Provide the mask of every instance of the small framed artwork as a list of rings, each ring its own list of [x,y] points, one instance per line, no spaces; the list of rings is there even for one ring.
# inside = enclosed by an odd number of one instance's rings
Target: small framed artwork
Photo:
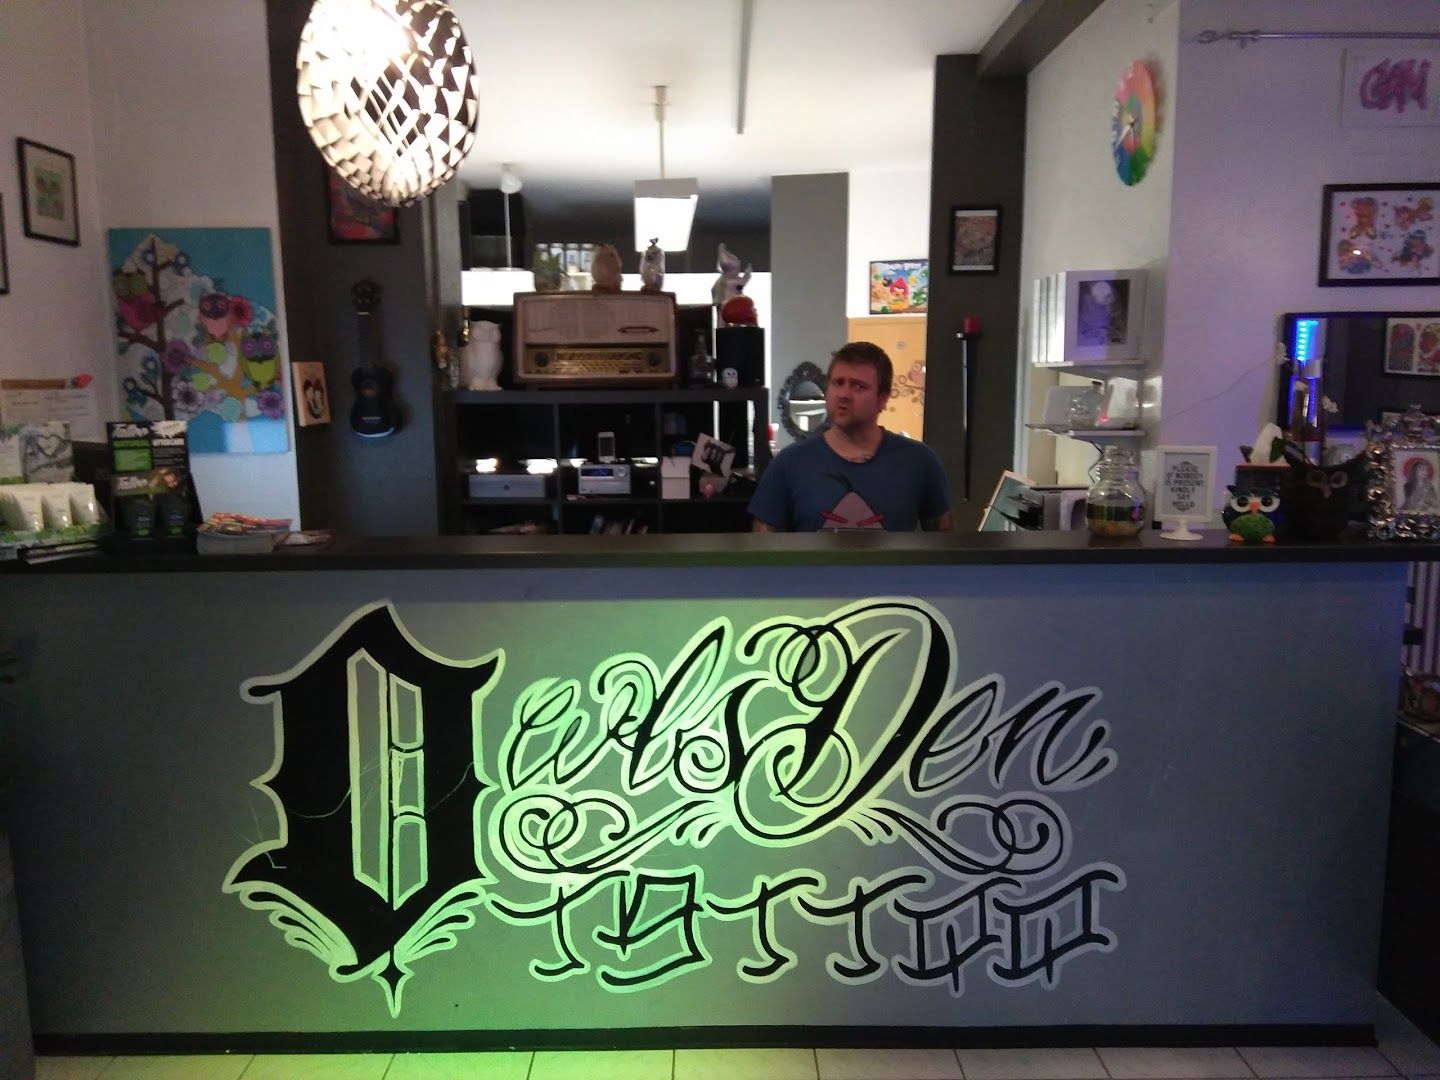
[[[1178,524],[1177,535],[1186,532],[1183,522],[1207,519],[1211,513],[1216,455],[1216,446],[1160,446],[1156,449],[1158,482],[1155,518],[1167,524]]]
[[[74,156],[61,150],[22,138],[17,138],[17,149],[21,183],[23,227],[25,236],[71,246],[80,246],[76,190],[76,168]]]
[[[870,262],[869,289],[869,314],[924,314],[928,309],[928,290],[929,262],[925,259],[874,261]]]
[[[1140,357],[1144,318],[1146,277],[1141,270],[1107,270],[1103,271],[1066,271],[1061,276],[1063,287],[1063,361],[1069,363],[1133,361]]]
[[[1440,425],[1436,418],[1411,408],[1398,417],[1382,412],[1383,421],[1370,427],[1367,454],[1369,466],[1370,537],[1383,540],[1440,539]]]
[[[299,427],[326,425],[331,422],[330,405],[324,365],[317,361],[297,361],[291,363],[293,392],[296,400],[296,420]]]
[[[949,271],[955,274],[992,274],[998,272],[998,243],[1001,207],[997,206],[978,206],[974,207],[955,207],[952,212],[952,226]]]
[[[1392,286],[1440,284],[1440,184],[1374,184],[1366,185],[1328,185],[1323,189],[1319,286]]]
[[[0,196],[0,295],[9,294],[8,265],[8,256],[5,233],[3,196]]]
[[[326,168],[326,183],[327,231],[331,244],[399,244],[398,209],[370,198],[349,185],[334,170]]]
[[[1427,316],[1418,318],[1403,317],[1387,319],[1384,347],[1384,373],[1394,375],[1425,376],[1440,376],[1440,316]]]

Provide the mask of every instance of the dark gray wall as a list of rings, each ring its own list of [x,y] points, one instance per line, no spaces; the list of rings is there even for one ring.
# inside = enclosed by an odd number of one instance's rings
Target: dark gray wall
[[[847,326],[845,309],[849,174],[775,176],[772,188],[771,249],[773,330],[772,337],[771,414],[779,418],[776,393],[795,366],[807,359],[824,369],[830,354],[843,343]],[[777,446],[783,446],[792,441],[783,426],[777,426]]]
[[[957,529],[974,529],[1000,472],[1011,467],[1013,456],[1026,110],[1026,77],[978,78],[976,55],[950,55],[937,57],[931,190],[930,264],[932,269],[927,341],[927,390],[924,429],[926,442],[940,455],[948,473]],[[956,205],[1001,205],[999,273],[985,276],[948,274],[951,214]],[[965,461],[962,373],[957,335],[967,314],[981,319],[982,334],[969,349],[974,399],[973,460]],[[964,491],[967,467],[970,480],[969,498]]]
[[[296,97],[295,54],[310,5],[286,0],[267,0],[276,176],[290,359],[323,361],[330,390],[333,421],[329,426],[296,429],[296,457],[302,520],[307,527],[331,528],[350,535],[434,535],[437,531],[434,411],[429,343],[431,320],[421,206],[401,210],[399,245],[331,245],[326,234],[325,163],[302,124]],[[380,354],[393,373],[405,423],[396,436],[365,440],[349,427],[349,413],[355,396],[349,379],[360,358],[357,321],[351,296],[353,283],[369,276],[382,286]],[[458,238],[451,259],[458,280]]]

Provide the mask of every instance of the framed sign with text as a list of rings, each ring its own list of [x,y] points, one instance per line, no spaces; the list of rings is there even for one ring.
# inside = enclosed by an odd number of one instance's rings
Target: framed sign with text
[[[1157,450],[1157,499],[1155,519],[1168,523],[1177,523],[1174,531],[1180,539],[1187,531],[1185,522],[1209,518],[1211,510],[1216,446],[1159,446]]]

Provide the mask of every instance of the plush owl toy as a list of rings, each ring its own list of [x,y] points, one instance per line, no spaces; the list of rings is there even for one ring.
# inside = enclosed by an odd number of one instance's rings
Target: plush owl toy
[[[1240,485],[1228,485],[1231,496],[1221,514],[1231,541],[1247,543],[1274,543],[1276,538],[1276,526],[1281,500],[1274,491],[1266,489],[1255,489]]]

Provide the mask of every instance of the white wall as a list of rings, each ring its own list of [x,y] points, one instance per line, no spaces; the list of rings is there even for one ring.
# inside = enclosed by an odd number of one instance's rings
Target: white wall
[[[268,80],[264,0],[240,0],[202,7],[183,0],[150,0],[143,4],[96,0],[17,0],[0,4],[0,66],[7,90],[0,98],[0,180],[11,291],[0,299],[0,377],[53,377],[92,372],[103,419],[120,419],[104,230],[128,226],[258,226],[271,228],[280,319],[284,323]],[[226,509],[299,520],[294,450],[276,455],[199,455],[192,460],[203,510]],[[72,248],[23,237],[15,139],[19,135],[76,155],[81,247]]]
[[[1170,245],[1171,195],[1175,164],[1178,7],[1149,0],[1108,0],[1028,76],[1024,217],[1021,268],[1022,353],[1029,332],[1030,288],[1034,278],[1067,269],[1148,268],[1145,349],[1150,371],[1161,364],[1166,255]],[[1116,81],[1133,60],[1148,60],[1157,84],[1160,119],[1156,157],[1142,182],[1128,188],[1117,176],[1110,147],[1110,111]],[[1019,435],[1019,469],[1039,483],[1086,483],[1085,474],[1096,455],[1091,445],[1042,435]],[[1024,420],[1039,420],[1046,390],[1056,382],[1055,373],[1022,370],[1020,406]]]
[[[903,171],[854,171],[849,174],[849,197],[847,226],[846,318],[868,317],[869,313],[869,263],[876,260],[923,259],[928,257],[930,182],[930,170],[926,169]],[[898,318],[913,318],[919,316],[894,316]]]
[[[1316,285],[1322,186],[1332,183],[1433,181],[1440,176],[1440,128],[1357,129],[1338,126],[1343,41],[1271,40],[1242,48],[1230,43],[1202,45],[1192,41],[1199,30],[1434,31],[1440,28],[1440,8],[1431,0],[1302,4],[1293,0],[1184,0],[1180,16],[1180,83],[1164,356],[1164,395],[1160,433],[1165,444],[1217,444],[1220,489],[1239,459],[1238,444],[1249,442],[1273,411],[1275,378],[1271,360],[1281,312],[1299,310],[1386,310],[1440,307],[1440,291],[1433,287],[1321,288]]]
[[[104,306],[108,283],[98,208],[89,85],[84,62],[77,62],[77,44],[84,38],[81,0],[16,0],[0,4],[0,70],[4,75],[4,93],[0,95],[0,179],[10,292],[0,296],[0,378],[66,377],[93,372],[104,415],[111,415],[117,395],[109,374],[113,347]],[[76,156],[80,246],[76,248],[24,237],[16,142],[17,136],[48,145]]]
[[[264,0],[230,0],[226,3],[198,5],[191,0],[148,0],[143,4],[87,0],[84,6],[100,217],[105,227],[266,227],[271,233],[282,363],[288,368],[269,82],[269,61]],[[204,512],[226,510],[300,520],[292,416],[287,407],[291,449],[283,454],[196,455],[191,462]],[[52,64],[71,59],[63,54],[49,57]],[[108,326],[108,296],[101,316]]]

